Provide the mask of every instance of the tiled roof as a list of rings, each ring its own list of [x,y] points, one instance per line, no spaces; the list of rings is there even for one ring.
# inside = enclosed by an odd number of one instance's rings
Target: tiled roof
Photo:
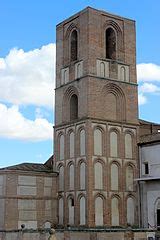
[[[142,136],[141,135],[140,140],[139,144],[147,144],[156,143],[160,143],[160,133],[154,133],[156,134],[151,134]]]
[[[52,168],[44,164],[32,163],[23,163],[21,164],[15,165],[3,168],[0,169],[1,170],[9,170],[24,171],[28,171],[43,172],[53,172]]]

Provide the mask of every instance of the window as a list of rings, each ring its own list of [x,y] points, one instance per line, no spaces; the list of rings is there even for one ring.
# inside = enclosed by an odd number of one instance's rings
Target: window
[[[115,60],[116,58],[116,36],[114,30],[112,28],[108,28],[106,31],[106,58],[112,59]]]
[[[70,103],[70,120],[74,120],[78,118],[78,99],[77,94],[76,96],[75,94],[71,96]]]
[[[144,163],[145,170],[145,174],[149,174],[149,167],[148,163]]]
[[[71,57],[71,61],[73,61],[77,60],[78,48],[78,43],[77,39],[78,39],[77,35],[77,31],[75,29],[71,34],[71,50],[70,48],[71,53],[70,51]]]

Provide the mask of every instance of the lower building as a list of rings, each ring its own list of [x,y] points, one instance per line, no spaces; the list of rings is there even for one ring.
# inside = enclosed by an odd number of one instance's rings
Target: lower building
[[[0,170],[0,230],[14,230],[24,228],[30,229],[45,228],[50,228],[51,224],[55,224],[57,221],[56,211],[57,207],[56,191],[57,173],[52,171],[52,167],[47,164],[37,164],[26,163],[4,168]]]
[[[156,228],[160,228],[160,133],[153,133],[155,134],[151,134],[143,136],[140,141],[139,145],[139,149],[140,171],[140,178],[136,180],[139,182],[140,199],[141,221],[141,226],[145,228],[156,229]]]

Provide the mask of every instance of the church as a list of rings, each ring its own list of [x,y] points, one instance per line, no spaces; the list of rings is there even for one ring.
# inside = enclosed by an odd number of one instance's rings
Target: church
[[[23,224],[26,229],[37,229],[54,227],[57,231],[57,239],[147,239],[154,239],[154,233],[160,225],[160,172],[153,169],[160,169],[160,125],[139,119],[138,114],[138,89],[136,73],[136,54],[135,21],[88,7],[56,25],[56,74],[55,107],[54,146],[54,155],[44,164],[25,163],[0,169],[0,229],[7,230],[20,229]],[[134,229],[132,237],[127,237],[127,229]],[[135,230],[139,229],[140,233]]]

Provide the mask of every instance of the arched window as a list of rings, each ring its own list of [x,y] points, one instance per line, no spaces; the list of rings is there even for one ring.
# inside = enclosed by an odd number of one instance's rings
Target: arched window
[[[132,150],[133,152],[132,146],[133,148],[132,138],[131,134],[128,134],[128,132],[125,136],[125,158],[132,158]]]
[[[103,226],[103,199],[101,197],[97,197],[95,200],[95,225],[98,226]]]
[[[72,163],[69,167],[69,190],[74,190],[74,166]]]
[[[85,207],[86,203],[85,198],[83,195],[80,199],[80,225],[85,225],[86,223],[86,205]]]
[[[70,51],[71,61],[73,61],[77,60],[78,50],[78,39],[77,32],[75,29],[71,34],[71,40]]]
[[[78,99],[77,95],[73,94],[71,97],[70,102],[70,120],[74,120],[78,118]]]
[[[106,63],[102,62],[100,64],[100,75],[101,77],[105,77],[105,64]]]
[[[135,210],[134,207],[135,209],[134,202],[133,198],[129,197],[127,200],[127,224],[134,225],[135,220],[134,219]]]
[[[59,191],[63,191],[64,189],[64,167],[62,166],[60,166],[59,171]]]
[[[94,155],[97,155],[102,156],[102,131],[98,129],[95,129],[94,132]]]
[[[71,132],[69,135],[69,157],[72,158],[74,157],[74,132]]]
[[[103,189],[103,168],[101,163],[100,162],[96,162],[94,166],[94,170],[95,174],[94,172],[95,185],[95,189]]]
[[[60,153],[59,151],[60,160],[63,160],[64,158],[64,135],[61,135],[59,141],[59,145]]]
[[[63,213],[64,209],[63,211],[64,207],[63,205],[64,205],[62,196],[59,200],[59,204],[58,202],[59,208],[58,214],[59,220],[59,224],[62,225],[63,225]]]
[[[74,200],[71,196],[68,200],[68,219],[69,221],[68,220],[69,225],[74,225]]]
[[[111,190],[118,190],[118,184],[119,172],[117,164],[114,164],[114,162],[111,166]]]
[[[85,189],[86,180],[85,179],[85,173],[86,175],[85,171],[87,171],[85,169],[86,167],[84,162],[83,161],[80,165],[80,187],[81,191],[83,189]]]
[[[80,156],[81,156],[85,155],[85,131],[83,128],[80,132]]]
[[[112,218],[112,226],[119,226],[119,200],[115,197],[114,197],[111,202],[111,206]]]
[[[120,70],[120,80],[122,81],[126,81],[126,71],[124,67],[121,67]]]
[[[113,132],[110,133],[110,156],[113,157],[117,157],[118,156],[118,152],[117,139],[118,141],[117,133],[113,131]]]
[[[112,28],[108,28],[106,31],[106,58],[112,59],[115,60],[116,58],[116,37],[115,32]]]
[[[133,167],[131,166],[127,166],[126,171],[126,190],[129,191],[133,191],[133,184],[134,178]]]

